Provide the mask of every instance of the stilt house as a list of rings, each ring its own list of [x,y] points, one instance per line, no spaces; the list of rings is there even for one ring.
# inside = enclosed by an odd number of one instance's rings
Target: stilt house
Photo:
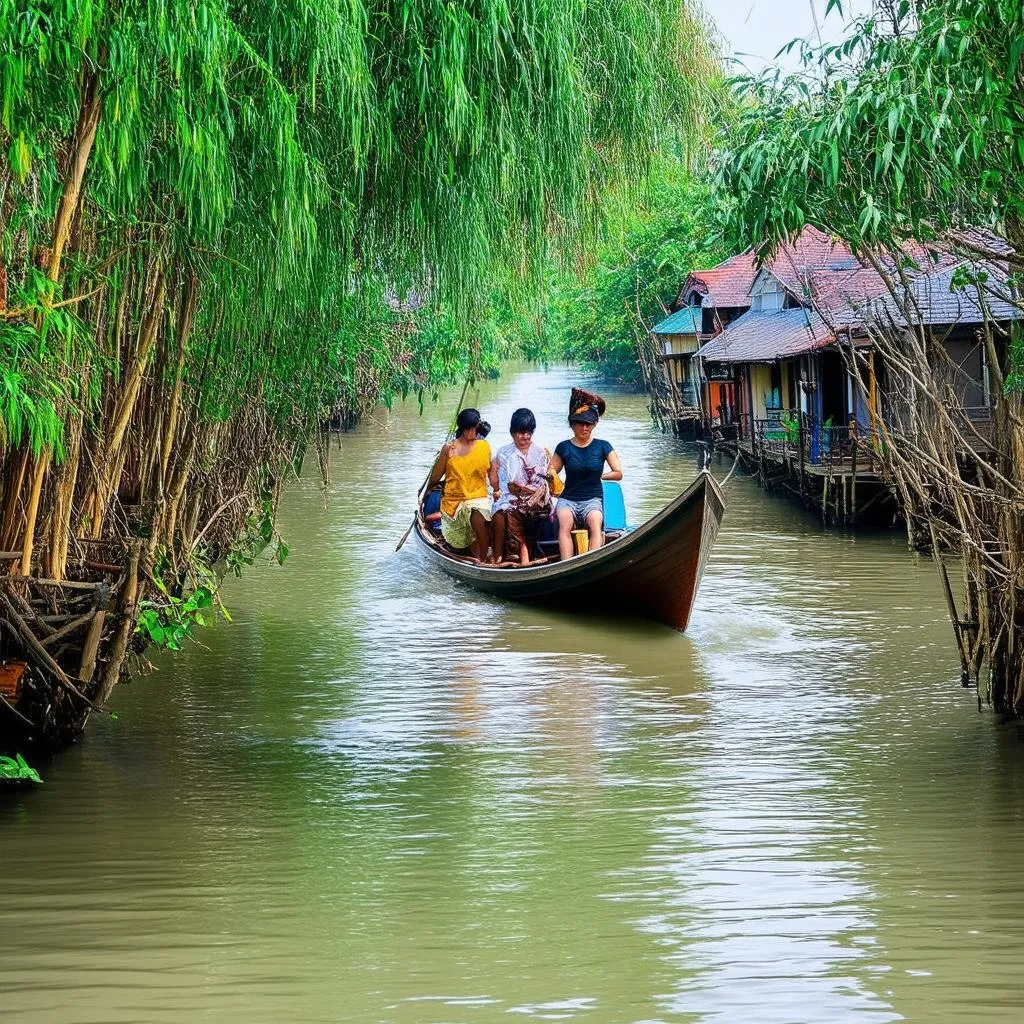
[[[807,427],[812,462],[832,450],[832,442],[852,433],[868,434],[880,416],[893,414],[882,403],[884,368],[871,357],[870,326],[895,317],[897,306],[880,274],[859,262],[849,247],[808,226],[793,243],[782,246],[772,261],[755,271],[749,253],[740,265],[750,265],[752,274],[745,300],[732,293],[720,315],[714,287],[707,288],[702,299],[704,322],[713,330],[694,358],[703,386],[707,428],[734,425],[740,439],[788,437],[799,421]],[[945,348],[950,383],[957,398],[984,420],[988,404],[988,375],[978,329],[985,318],[971,289],[955,286],[958,261],[951,257],[925,259],[921,249],[920,268],[911,282],[919,326],[926,327]],[[869,378],[862,389],[853,378],[840,347],[851,344],[865,351]],[[996,320],[1020,319],[1020,311],[994,296],[988,302]],[[714,271],[690,275],[683,287],[686,299],[692,298],[696,282]],[[1005,280],[1006,272],[993,265],[988,272]]]
[[[701,408],[701,383],[698,365],[692,362],[692,357],[702,344],[702,312],[700,306],[684,306],[653,327],[652,332],[658,342],[660,355],[668,382],[675,390],[679,407],[686,412],[692,412],[699,416]]]
[[[987,316],[979,301],[977,283],[965,284],[962,257],[908,245],[916,265],[906,271],[912,302],[896,301],[879,271],[862,264],[848,247],[810,226],[759,269],[751,252],[735,256],[709,271],[692,272],[684,283],[674,304],[696,323],[695,308],[701,308],[700,346],[691,357],[689,370],[672,368],[676,381],[700,381],[703,426],[706,433],[735,443],[757,462],[759,475],[806,497],[818,486],[821,506],[838,521],[857,514],[856,488],[881,494],[885,487],[874,472],[880,424],[893,423],[907,410],[896,407],[907,398],[890,395],[885,364],[873,348],[872,334],[879,330],[926,330],[937,354],[936,371],[946,376],[951,398],[978,426],[977,435],[984,438],[990,416],[990,382],[981,328]],[[1008,293],[1006,264],[996,259],[986,264],[988,317],[1004,328],[1023,317],[1019,309],[999,296]],[[666,364],[685,361],[689,344],[666,351]],[[900,319],[912,308],[912,325]]]
[[[750,307],[750,291],[757,274],[753,252],[730,257],[712,269],[693,271],[684,282],[673,305],[674,313],[651,330],[663,347],[666,375],[685,398],[693,393],[693,406],[700,410],[701,419],[706,426],[732,423],[735,403],[732,371],[721,373],[717,367],[709,372],[693,357],[700,345],[719,334]],[[687,333],[682,336],[674,334],[680,323],[687,325]],[[676,317],[685,312],[687,317],[679,321]],[[688,331],[692,322],[692,336]]]

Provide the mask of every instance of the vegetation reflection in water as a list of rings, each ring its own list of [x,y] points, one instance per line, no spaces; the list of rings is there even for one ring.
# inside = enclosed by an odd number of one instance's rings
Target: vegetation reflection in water
[[[689,633],[492,602],[428,570],[414,547],[392,554],[416,489],[451,414],[445,403],[382,414],[339,442],[328,511],[312,478],[290,488],[280,523],[293,557],[230,585],[226,598],[234,619],[117,696],[118,717],[43,770],[48,784],[0,804],[5,880],[0,927],[9,940],[0,968],[4,1022],[215,1021],[493,1021],[514,1013],[539,1019],[629,1021],[1016,1020],[1015,951],[1022,948],[1020,793],[1006,792],[1022,761],[1018,732],[997,727],[956,684],[956,664],[932,567],[906,554],[901,537],[825,534],[814,521],[734,476],[727,515]],[[694,453],[649,430],[641,398],[614,394],[602,431],[622,453],[627,498],[638,519],[651,514],[694,475]],[[501,436],[509,411],[525,399],[537,410],[542,441],[559,439],[568,374],[521,371],[474,396]]]

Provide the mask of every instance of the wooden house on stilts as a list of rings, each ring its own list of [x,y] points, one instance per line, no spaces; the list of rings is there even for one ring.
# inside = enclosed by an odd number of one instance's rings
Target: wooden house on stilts
[[[675,387],[699,394],[701,434],[733,447],[766,487],[796,494],[832,522],[891,521],[896,503],[878,472],[880,426],[901,413],[887,390],[885,365],[872,348],[872,329],[896,329],[908,303],[895,301],[882,274],[860,262],[848,247],[810,226],[759,269],[751,252],[735,256],[709,271],[690,273],[674,303],[696,327],[696,307],[701,308],[699,346],[690,356],[691,343],[663,351],[666,369]],[[916,329],[925,329],[942,346],[950,393],[977,425],[982,438],[989,415],[989,380],[979,326],[985,318],[975,293],[957,282],[959,259],[913,247],[919,269],[910,277]],[[1003,323],[1022,317],[1018,308],[996,298],[988,302],[988,316]],[[990,266],[988,274],[1006,273]]]

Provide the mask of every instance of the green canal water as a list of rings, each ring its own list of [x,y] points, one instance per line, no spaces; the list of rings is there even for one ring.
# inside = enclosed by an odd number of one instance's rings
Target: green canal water
[[[641,622],[573,616],[485,599],[428,568],[414,543],[394,554],[416,490],[451,413],[452,395],[420,414],[414,404],[369,419],[333,453],[328,502],[312,477],[287,488],[280,526],[293,552],[285,567],[262,566],[226,588],[234,623],[204,632],[200,643],[115,694],[118,721],[95,721],[85,741],[43,768],[46,786],[0,801],[0,1019],[6,1024],[157,1022],[482,1022],[518,1020],[616,1022],[1020,1021],[1024,999],[1024,747],[1018,728],[998,725],[960,685],[941,596],[931,565],[905,552],[902,534],[844,537],[737,476],[729,483],[727,516],[687,635]],[[651,515],[695,474],[694,452],[651,431],[641,398],[613,394],[599,432],[620,451],[633,519]],[[568,375],[523,370],[485,387],[478,400],[502,444],[510,411],[523,401],[536,409],[545,443],[563,437]]]

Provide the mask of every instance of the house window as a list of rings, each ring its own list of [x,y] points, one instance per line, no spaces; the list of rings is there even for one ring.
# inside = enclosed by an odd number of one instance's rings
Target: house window
[[[751,297],[751,310],[758,311],[766,311],[781,310],[784,304],[785,293],[778,281],[771,277],[766,277],[757,286]]]

